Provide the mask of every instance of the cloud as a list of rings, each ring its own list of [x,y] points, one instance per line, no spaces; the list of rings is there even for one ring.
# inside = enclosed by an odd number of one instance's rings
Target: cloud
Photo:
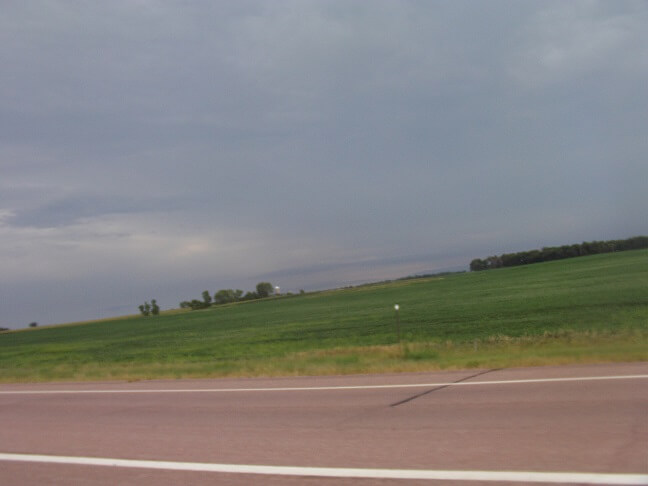
[[[205,287],[252,287],[260,278],[277,278],[298,289],[449,268],[487,254],[593,239],[621,238],[645,232],[645,159],[648,104],[645,8],[643,2],[433,2],[261,1],[168,3],[123,1],[78,5],[44,1],[4,5],[0,26],[0,65],[8,67],[0,72],[0,286],[15,306],[2,314],[18,321],[26,321],[24,289],[39,288],[51,297],[42,313],[65,320],[66,309],[84,307],[86,315],[152,297],[173,302]]]
[[[622,2],[617,4],[595,1],[574,2],[550,2],[532,17],[524,27],[525,40],[518,65],[512,69],[519,81],[529,86],[540,87],[556,83],[567,83],[582,79],[587,76],[596,76],[620,70],[628,74],[645,75],[647,65],[640,53],[644,50],[640,47],[648,38],[644,28],[646,22],[641,18],[645,13],[645,6],[640,2]]]

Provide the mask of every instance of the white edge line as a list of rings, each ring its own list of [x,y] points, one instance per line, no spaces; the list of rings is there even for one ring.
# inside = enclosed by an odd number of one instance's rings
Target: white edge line
[[[0,453],[0,461],[92,466],[100,466],[202,472],[291,476],[310,476],[319,477],[443,480],[556,483],[632,485],[648,485],[648,475],[640,474],[589,473],[567,472],[543,472],[440,470],[390,469],[271,466],[163,461],[84,457],[55,456],[30,454]]]
[[[431,387],[450,386],[463,386],[486,385],[513,384],[543,383],[611,380],[634,379],[648,379],[648,374],[642,375],[629,375],[557,378],[530,379],[486,381],[404,384],[377,385],[328,386],[318,387],[277,387],[255,388],[216,388],[194,389],[110,389],[66,390],[0,390],[0,395],[58,394],[101,394],[134,393],[228,393],[235,392],[310,391],[343,390],[382,389]]]

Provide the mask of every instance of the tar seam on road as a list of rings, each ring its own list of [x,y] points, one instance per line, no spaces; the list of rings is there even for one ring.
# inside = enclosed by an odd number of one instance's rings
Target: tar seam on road
[[[496,369],[491,369],[483,371],[467,377],[462,378],[451,383],[436,387],[431,389],[412,396],[400,401],[390,404],[390,407],[395,407],[409,402],[426,395],[431,393],[448,387],[454,384],[462,382],[485,374],[492,372],[501,370],[501,367]]]

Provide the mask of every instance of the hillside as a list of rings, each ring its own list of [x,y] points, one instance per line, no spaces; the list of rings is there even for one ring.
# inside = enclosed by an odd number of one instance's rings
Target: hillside
[[[402,281],[220,306],[200,311],[171,311],[156,317],[136,317],[2,333],[0,337],[0,381],[27,381],[267,375],[320,374],[416,370],[462,367],[485,367],[582,362],[648,360],[648,250],[637,250],[472,273]],[[403,343],[397,344],[394,306],[399,303]]]

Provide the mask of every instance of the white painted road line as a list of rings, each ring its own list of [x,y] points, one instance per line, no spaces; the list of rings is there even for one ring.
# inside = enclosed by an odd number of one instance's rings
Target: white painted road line
[[[0,395],[60,394],[108,394],[131,393],[218,393],[251,392],[313,391],[383,389],[461,386],[490,385],[569,382],[611,380],[647,379],[648,375],[629,375],[582,377],[531,379],[488,381],[473,381],[437,383],[374,385],[333,386],[311,387],[277,387],[255,388],[216,388],[194,389],[124,389],[52,390],[0,390]]]
[[[247,465],[182,462],[83,457],[56,456],[28,454],[0,453],[0,461],[42,463],[69,465],[120,467],[125,468],[139,468],[165,470],[238,474],[248,474],[345,478],[398,479],[479,481],[552,483],[573,484],[641,485],[648,485],[648,475],[644,474],[577,473],[561,472],[476,471],[446,470],[384,469],[301,467]]]

